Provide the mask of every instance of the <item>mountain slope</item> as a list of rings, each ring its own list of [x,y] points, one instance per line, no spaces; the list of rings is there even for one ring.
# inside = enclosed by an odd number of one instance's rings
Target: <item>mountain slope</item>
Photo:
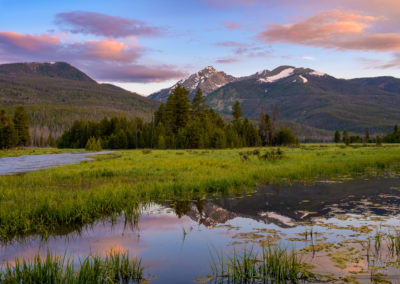
[[[175,87],[178,83],[191,92],[189,96],[191,99],[194,95],[195,91],[199,88],[201,89],[204,95],[207,95],[213,91],[229,83],[237,80],[238,79],[223,72],[216,71],[212,66],[208,66],[202,70],[192,75],[185,79],[180,80],[173,86],[169,88],[161,90],[157,92],[150,95],[149,98],[159,101],[166,102],[170,93]]]
[[[298,68],[290,66],[282,66],[270,72],[266,71],[228,84],[216,90],[207,96],[208,104],[221,113],[230,113],[233,103],[238,99],[241,103],[244,115],[254,118],[258,117],[262,108],[270,114],[274,105],[278,105],[280,113],[280,119],[287,120],[326,130],[345,129],[356,132],[363,132],[367,126],[373,132],[378,132],[391,130],[394,124],[400,122],[400,94],[396,88],[400,88],[399,79],[393,78],[389,80],[390,84],[382,85],[382,78],[345,80],[336,78],[310,69]]]
[[[125,115],[129,117],[140,116],[149,119],[153,111],[157,108],[159,103],[150,99],[109,84],[99,84],[84,73],[67,63],[58,62],[56,63],[21,63],[0,65],[0,105],[11,111],[16,105],[24,105],[28,110],[31,116],[32,126],[50,125],[53,130],[60,131],[70,124],[73,120],[81,118],[90,119],[100,119],[106,115]],[[49,117],[50,113],[54,117]]]

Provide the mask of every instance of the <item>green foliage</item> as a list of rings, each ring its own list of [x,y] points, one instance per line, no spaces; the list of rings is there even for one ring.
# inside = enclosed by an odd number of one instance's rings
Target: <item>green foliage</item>
[[[23,107],[17,107],[13,119],[3,110],[0,111],[0,149],[8,149],[17,146],[26,146],[30,142],[29,127],[29,121],[27,113]]]
[[[104,258],[97,256],[89,256],[79,260],[79,269],[76,268],[73,262],[68,258],[55,255],[48,250],[46,256],[35,255],[32,259],[28,260],[16,258],[14,265],[7,263],[5,268],[0,271],[0,282],[5,283],[105,283],[139,283],[143,276],[143,268],[140,261],[136,258],[130,259],[127,253],[122,254],[115,252],[111,252]]]
[[[239,101],[235,101],[234,106],[233,104],[232,114],[234,118],[234,120],[238,121],[242,116],[243,115],[242,110],[240,104],[240,102]]]
[[[14,120],[14,125],[17,136],[17,145],[20,146],[27,146],[30,141],[29,126],[29,120],[28,115],[24,107],[17,107],[15,110],[14,117],[13,122]]]
[[[336,129],[334,136],[334,141],[335,143],[339,143],[341,139],[340,132],[337,130]]]
[[[348,145],[349,145],[351,141],[350,142],[350,137],[347,131],[345,131],[347,130],[343,131],[342,139],[345,144]]]
[[[383,142],[388,143],[400,143],[400,132],[397,125],[395,125],[394,128],[393,132],[391,133],[386,134],[383,138]]]
[[[206,105],[206,98],[204,97],[202,92],[200,88],[199,87],[196,91],[194,98],[193,96],[192,105],[192,119],[203,118],[204,116],[204,114],[207,108]]]
[[[185,127],[189,121],[190,117],[191,107],[190,101],[188,97],[189,93],[185,88],[178,84],[176,88],[171,93],[165,106],[166,116],[166,123],[168,130],[172,131],[176,135],[180,129]]]
[[[369,143],[370,142],[370,138],[369,129],[367,128],[366,127],[364,141],[365,143]]]
[[[295,145],[299,144],[299,142],[296,136],[292,133],[290,129],[285,128],[281,128],[276,135],[276,136],[273,141],[274,145],[287,145],[285,146],[291,145]]]
[[[101,140],[100,138],[96,139],[95,137],[90,137],[86,144],[85,149],[89,151],[101,151],[102,149]]]
[[[60,167],[18,175],[0,176],[0,196],[1,200],[0,213],[0,240],[8,240],[16,236],[36,234],[47,236],[55,232],[73,230],[106,216],[132,214],[140,204],[151,202],[163,203],[167,200],[192,200],[198,198],[204,199],[216,195],[234,196],[235,194],[253,190],[258,184],[303,181],[308,182],[323,178],[330,179],[345,176],[363,176],[367,174],[379,175],[386,171],[400,169],[399,146],[395,145],[376,147],[343,148],[336,146],[305,145],[300,148],[279,147],[284,154],[284,159],[265,160],[251,157],[244,166],[237,152],[258,150],[261,156],[272,149],[209,150],[205,151],[141,150],[123,151],[104,158],[100,155],[96,161]],[[176,155],[178,151],[184,155]]]
[[[376,139],[376,144],[377,146],[381,146],[382,144],[382,138],[379,136],[377,136]]]
[[[259,129],[261,142],[263,146],[272,144],[272,135],[273,135],[272,131],[272,127],[271,120],[268,114],[262,111],[260,117]]]
[[[265,283],[284,283],[288,282],[293,283],[298,283],[299,281],[312,280],[316,275],[307,269],[307,266],[295,252],[286,250],[279,247],[269,247],[261,247],[261,253],[256,253],[253,248],[249,249],[245,249],[239,253],[235,250],[232,256],[216,251],[211,254],[211,266],[214,276],[220,281],[224,283],[252,283],[255,281]]]
[[[116,149],[150,148],[167,149],[185,149],[214,148],[218,149],[248,146],[253,147],[264,144],[259,134],[267,131],[268,136],[265,141],[270,145],[292,144],[296,143],[297,138],[288,130],[282,130],[276,138],[273,134],[272,127],[268,120],[269,114],[265,114],[267,129],[262,131],[256,128],[248,118],[235,120],[231,123],[227,123],[214,111],[205,107],[201,91],[199,88],[191,104],[188,98],[188,91],[179,85],[172,91],[166,104],[161,104],[155,114],[153,122],[144,122],[138,118],[130,120],[124,117],[103,118],[100,122],[78,120],[74,122],[70,129],[66,130],[59,139],[57,145],[61,148],[85,148],[90,137],[101,139],[103,148]],[[240,110],[240,103],[236,106]]]

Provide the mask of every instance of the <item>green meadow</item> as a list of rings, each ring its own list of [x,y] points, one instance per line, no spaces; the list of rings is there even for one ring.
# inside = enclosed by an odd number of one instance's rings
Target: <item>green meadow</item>
[[[79,228],[98,219],[122,214],[129,218],[134,218],[141,205],[150,202],[173,202],[177,200],[197,200],[220,195],[229,196],[245,194],[255,189],[259,184],[304,182],[309,183],[323,179],[344,179],[358,177],[394,174],[400,171],[400,145],[368,146],[356,145],[345,147],[341,145],[315,145],[311,144],[293,148],[259,148],[216,150],[137,150],[121,151],[97,156],[95,161],[86,162],[23,174],[0,177],[0,236],[3,241],[38,233],[44,236],[55,233],[65,233]]]

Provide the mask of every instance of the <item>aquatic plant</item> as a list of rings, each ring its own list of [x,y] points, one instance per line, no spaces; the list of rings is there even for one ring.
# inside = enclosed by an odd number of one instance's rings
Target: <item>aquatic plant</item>
[[[110,252],[104,259],[98,256],[88,256],[80,260],[77,269],[73,261],[65,256],[59,256],[47,250],[47,254],[43,258],[37,254],[29,260],[16,258],[13,264],[8,263],[0,268],[0,282],[3,283],[139,283],[143,278],[143,269],[141,261],[136,258],[131,259],[127,253]]]
[[[386,237],[388,249],[390,254],[393,256],[395,256],[400,257],[400,231],[396,231],[394,234],[390,234],[388,233]]]
[[[256,253],[254,249],[245,249],[240,252],[234,251],[232,255],[224,254],[217,251],[211,252],[211,262],[210,264],[214,277],[226,283],[247,283],[246,281],[258,279],[262,279],[266,281],[273,281],[277,283],[294,282],[301,280],[309,280],[313,279],[317,276],[309,270],[310,266],[304,263],[295,251],[291,251],[278,247],[262,247],[261,252]]]

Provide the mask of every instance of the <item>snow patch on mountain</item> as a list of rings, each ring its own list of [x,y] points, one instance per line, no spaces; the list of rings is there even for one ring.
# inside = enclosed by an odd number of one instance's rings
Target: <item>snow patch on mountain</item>
[[[295,69],[293,68],[288,68],[281,71],[281,72],[277,74],[272,76],[268,76],[263,78],[259,78],[258,81],[264,83],[272,83],[281,79],[288,77],[292,75]]]
[[[302,79],[303,83],[307,83],[308,81],[308,79],[301,75],[299,75],[299,78]]]
[[[311,72],[310,71],[309,75],[317,76],[322,77],[320,76],[325,76],[326,74],[322,72],[316,71],[315,70]]]

